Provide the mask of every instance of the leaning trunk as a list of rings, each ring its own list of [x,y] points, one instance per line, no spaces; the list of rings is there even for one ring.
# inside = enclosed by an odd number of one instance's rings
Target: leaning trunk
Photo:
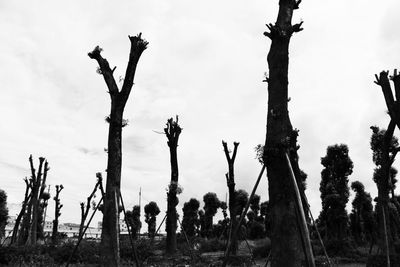
[[[279,14],[275,25],[268,25],[272,33],[265,33],[272,41],[268,57],[269,74],[268,83],[268,105],[267,128],[264,161],[266,164],[269,183],[269,197],[271,208],[272,221],[271,250],[271,266],[301,266],[304,259],[304,254],[302,248],[302,243],[299,230],[297,226],[296,209],[296,205],[290,179],[289,168],[286,161],[285,152],[296,150],[292,145],[290,141],[293,134],[293,129],[289,117],[287,104],[288,102],[288,68],[289,58],[288,53],[290,38],[293,32],[301,30],[299,25],[291,25],[293,11],[298,3],[293,0],[280,0]]]

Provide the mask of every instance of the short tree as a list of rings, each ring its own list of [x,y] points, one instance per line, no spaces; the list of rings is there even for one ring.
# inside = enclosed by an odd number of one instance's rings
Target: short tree
[[[130,227],[132,232],[132,235],[134,239],[137,239],[138,233],[139,233],[142,226],[142,224],[140,220],[140,207],[139,205],[135,205],[132,210],[133,211],[127,211],[126,213],[126,217],[127,223]]]
[[[211,192],[209,192],[203,196],[204,205],[203,210],[204,208],[205,223],[204,221],[205,229],[205,233],[206,237],[211,237],[212,234],[213,218],[217,212],[217,211],[220,206],[220,202],[216,194]]]
[[[153,239],[156,231],[156,217],[160,212],[160,210],[156,202],[152,201],[145,205],[144,207],[145,217],[145,221],[148,225],[148,236]]]
[[[200,225],[200,222],[198,212],[200,206],[200,202],[196,199],[195,198],[191,198],[188,202],[185,202],[183,207],[182,210],[183,212],[182,227],[188,237],[194,237],[196,234]]]

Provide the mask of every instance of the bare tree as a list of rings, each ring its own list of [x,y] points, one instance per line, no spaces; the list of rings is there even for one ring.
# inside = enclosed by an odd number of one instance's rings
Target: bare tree
[[[115,68],[111,69],[107,60],[100,55],[102,50],[98,45],[93,51],[87,54],[89,57],[96,60],[99,66],[98,71],[103,77],[108,88],[111,99],[111,111],[107,120],[109,124],[108,149],[107,179],[106,184],[106,193],[104,201],[104,208],[102,226],[102,237],[101,246],[103,262],[101,263],[105,266],[118,266],[120,261],[119,254],[119,211],[118,213],[121,178],[122,154],[122,147],[121,143],[122,133],[122,127],[127,124],[123,117],[123,113],[133,85],[137,65],[143,51],[147,48],[148,42],[141,38],[141,33],[136,36],[128,36],[131,44],[129,59],[124,80],[120,91],[113,76]]]
[[[82,202],[80,203],[81,213],[81,221],[79,229],[79,235],[80,237],[83,233],[83,231],[85,224],[85,222],[89,213],[90,208],[92,203],[92,199],[96,197],[96,195],[95,195],[99,187],[102,194],[103,191],[102,186],[102,178],[101,173],[96,173],[97,181],[94,188],[92,192],[87,198],[86,206],[84,202]]]
[[[229,240],[232,240],[232,232],[235,228],[237,223],[236,217],[237,213],[236,208],[235,191],[234,168],[234,164],[236,157],[238,147],[240,143],[238,142],[234,142],[234,148],[233,153],[231,158],[230,153],[226,142],[222,140],[222,146],[223,144],[224,151],[228,164],[228,173],[225,174],[228,188],[229,198],[229,202],[230,224],[229,237],[228,235]],[[238,247],[237,240],[232,246],[231,251],[233,255],[236,255]],[[230,244],[230,241],[227,243]]]
[[[167,234],[166,241],[166,253],[172,254],[176,252],[177,246],[176,232],[177,228],[177,214],[176,207],[179,202],[177,196],[180,192],[181,189],[179,188],[178,181],[179,174],[178,170],[177,151],[178,141],[182,130],[178,122],[178,116],[176,116],[176,120],[174,122],[173,118],[168,119],[166,128],[164,128],[164,132],[168,139],[167,143],[169,147],[170,152],[171,174],[171,181],[168,188],[167,197],[167,207],[166,230]]]
[[[300,230],[297,226],[296,205],[293,189],[290,185],[291,184],[289,167],[286,161],[286,153],[289,153],[290,159],[293,165],[297,164],[297,148],[296,141],[297,133],[293,128],[291,124],[288,112],[288,81],[289,47],[290,40],[293,33],[301,31],[301,27],[302,23],[292,25],[292,21],[293,11],[299,7],[300,0],[280,0],[278,16],[275,24],[267,24],[269,31],[263,34],[271,39],[271,44],[268,57],[269,74],[265,81],[268,82],[268,103],[267,130],[263,161],[266,165],[269,183],[269,199],[271,207],[272,222],[271,251],[271,262],[272,266],[301,266],[304,256],[300,234]],[[295,171],[295,174],[299,184],[299,178]]]

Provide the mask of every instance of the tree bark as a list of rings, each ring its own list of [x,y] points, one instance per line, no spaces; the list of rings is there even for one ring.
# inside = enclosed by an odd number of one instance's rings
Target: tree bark
[[[167,144],[168,144],[170,152],[171,176],[171,181],[167,195],[167,207],[166,230],[167,234],[166,241],[166,252],[169,254],[174,254],[177,249],[176,228],[177,230],[177,214],[176,207],[179,202],[177,197],[179,170],[178,171],[177,150],[178,142],[181,131],[182,130],[178,123],[178,115],[175,122],[171,117],[167,122],[167,126],[164,130],[168,140]]]
[[[142,39],[140,34],[136,36],[129,36],[131,44],[129,59],[123,84],[120,92],[113,76],[114,69],[110,68],[108,61],[101,56],[102,49],[98,46],[88,54],[89,57],[96,60],[99,65],[99,73],[102,74],[108,88],[111,99],[111,109],[110,116],[106,119],[109,123],[108,148],[108,152],[107,175],[102,226],[102,238],[101,242],[102,262],[102,266],[119,266],[120,262],[119,253],[119,210],[118,212],[121,178],[122,156],[122,147],[121,143],[122,135],[122,127],[126,124],[123,119],[124,108],[129,97],[133,85],[137,64],[143,51],[147,48],[148,42]]]
[[[58,227],[59,221],[58,219],[61,214],[60,211],[63,206],[60,202],[59,195],[63,188],[64,188],[63,185],[56,185],[56,196],[54,197],[55,203],[55,219],[53,220],[52,239],[53,244],[56,245],[58,242]]]
[[[268,90],[268,107],[266,140],[264,152],[264,161],[267,167],[267,174],[269,182],[269,198],[271,207],[272,223],[271,248],[271,266],[286,266],[288,267],[301,266],[304,260],[304,256],[301,239],[297,225],[296,210],[296,206],[293,192],[290,186],[290,175],[288,166],[285,157],[285,152],[298,150],[293,145],[291,141],[293,130],[290,120],[287,107],[288,99],[288,85],[289,43],[292,34],[301,30],[301,24],[292,25],[291,22],[294,9],[298,8],[299,1],[291,0],[280,0],[278,17],[275,26],[271,24],[267,25],[270,31],[265,33],[272,41],[269,53],[267,58],[269,67]]]

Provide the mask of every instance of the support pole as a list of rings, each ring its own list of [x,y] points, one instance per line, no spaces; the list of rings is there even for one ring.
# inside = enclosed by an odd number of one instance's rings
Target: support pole
[[[165,215],[161,223],[157,229],[154,236],[155,237],[160,229],[167,216],[168,215]]]
[[[91,222],[102,201],[103,200],[103,196],[102,196],[96,207],[91,216],[88,222],[88,223],[84,229],[82,233],[78,238],[78,241],[76,245],[67,262],[65,267],[68,267],[73,256],[76,252],[78,248],[81,241],[82,241],[83,237]]]
[[[181,227],[183,233],[185,237],[189,250],[192,260],[194,259],[192,251],[192,247],[189,241],[185,231],[179,218],[177,218],[178,221]]]
[[[386,261],[387,265],[385,266],[389,267],[391,266],[390,259],[389,244],[387,230],[386,223],[386,219],[385,212],[383,204],[382,207],[383,218],[384,232],[385,244],[386,252]]]
[[[124,220],[127,227],[129,237],[131,245],[135,259],[136,266],[139,267],[140,267],[139,261],[135,245],[134,244],[130,229],[129,225],[126,219],[127,218],[126,213],[126,212],[122,196],[121,192],[119,192],[119,196],[121,200],[121,203],[124,214]]]
[[[262,176],[265,170],[265,166],[264,164],[257,179],[250,196],[242,213],[238,222],[238,223],[232,233],[232,237],[230,243],[228,239],[228,242],[223,263],[222,262],[222,267],[226,267],[229,256],[232,246],[233,243],[236,242],[237,237],[237,233],[246,214],[248,210],[257,188]]]
[[[313,254],[311,244],[309,233],[307,226],[303,207],[300,194],[295,176],[292,167],[289,157],[287,153],[285,153],[286,158],[290,173],[290,175],[295,193],[297,206],[299,211],[300,218],[299,219],[300,226],[300,230],[304,244],[307,261],[309,267],[315,267],[315,263]]]

